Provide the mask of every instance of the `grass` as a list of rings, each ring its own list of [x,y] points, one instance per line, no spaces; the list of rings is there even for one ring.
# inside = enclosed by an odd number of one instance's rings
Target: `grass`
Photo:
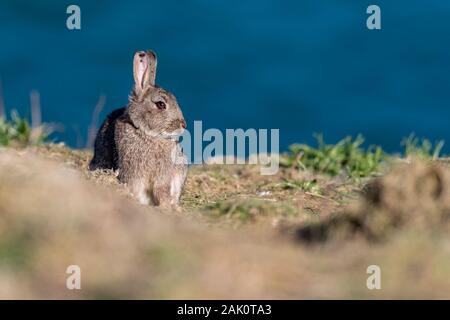
[[[317,180],[318,179],[313,179],[309,180],[305,179],[301,180],[292,180],[286,179],[280,186],[284,189],[296,189],[314,194],[321,195],[323,192]]]
[[[287,202],[282,202],[276,203],[266,200],[250,198],[242,199],[223,200],[206,206],[204,210],[207,215],[218,218],[223,218],[234,221],[239,220],[242,222],[246,222],[255,221],[262,217],[278,217],[282,218],[296,215],[299,212]]]
[[[429,139],[423,138],[421,139],[414,135],[416,134],[412,134],[407,137],[403,139],[401,144],[404,148],[404,154],[406,158],[417,157],[423,159],[430,159],[435,160],[442,156],[441,152],[444,145],[444,141],[442,140],[438,141],[433,144]]]
[[[448,277],[450,270],[449,251],[450,169],[440,165],[434,168],[428,161],[416,166],[407,162],[395,163],[389,173],[372,181],[381,181],[363,194],[354,182],[289,166],[270,177],[259,175],[259,167],[239,165],[233,166],[215,165],[195,166],[191,168],[182,198],[183,213],[161,212],[152,207],[140,205],[126,193],[112,171],[88,172],[87,165],[92,154],[86,151],[73,150],[58,144],[45,144],[41,146],[19,150],[5,148],[0,154],[0,232],[3,236],[0,242],[0,298],[72,299],[76,298],[221,299],[382,298],[449,298],[450,284]],[[367,266],[371,264],[380,265],[383,276],[383,290],[366,290]],[[65,286],[67,265],[76,264],[82,268],[82,290],[67,290]],[[337,203],[343,194],[350,203],[341,205]],[[414,287],[408,286],[412,278],[416,281]]]
[[[224,299],[369,298],[448,298],[450,290],[449,274],[450,186],[450,170],[446,164],[434,166],[434,162],[387,161],[395,156],[387,154],[377,147],[364,148],[362,137],[344,139],[334,145],[326,143],[318,136],[318,147],[299,145],[283,157],[283,167],[274,176],[261,176],[258,166],[238,165],[200,165],[191,167],[181,201],[182,213],[162,212],[152,207],[139,205],[130,195],[111,170],[89,172],[87,168],[92,152],[69,149],[62,144],[49,143],[22,149],[4,148],[0,154],[0,232],[4,236],[0,242],[0,298],[77,298]],[[67,290],[64,285],[66,267],[76,263],[83,269],[82,290]],[[366,266],[375,263],[383,269],[383,290],[371,291],[366,288]],[[423,154],[430,156],[436,151],[436,146],[423,148]],[[414,288],[407,285],[412,277],[417,280]],[[415,146],[420,149],[423,144],[419,139]],[[385,161],[390,170],[383,170]],[[353,179],[341,179],[344,174]]]
[[[35,128],[32,128],[28,119],[21,117],[16,111],[12,111],[10,121],[0,116],[0,146],[23,147],[34,145],[39,145],[47,141],[48,136],[50,132],[47,125],[41,125]]]
[[[280,164],[285,167],[291,167],[303,170],[311,170],[315,172],[335,176],[345,172],[349,177],[357,179],[374,176],[379,173],[380,164],[388,157],[379,146],[370,146],[366,149],[363,148],[364,139],[360,134],[354,139],[347,137],[334,144],[326,144],[322,135],[316,135],[317,147],[313,147],[303,144],[295,144],[290,146],[290,152],[282,158]]]
[[[27,234],[16,233],[11,237],[6,237],[6,242],[3,238],[0,242],[0,265],[10,265],[19,270],[24,269],[31,253],[30,248],[29,242],[27,238]]]

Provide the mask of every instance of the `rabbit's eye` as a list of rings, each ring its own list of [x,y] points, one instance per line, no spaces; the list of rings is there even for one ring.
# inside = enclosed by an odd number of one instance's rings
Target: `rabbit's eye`
[[[162,101],[158,101],[155,103],[158,109],[162,110],[166,109],[166,104]]]

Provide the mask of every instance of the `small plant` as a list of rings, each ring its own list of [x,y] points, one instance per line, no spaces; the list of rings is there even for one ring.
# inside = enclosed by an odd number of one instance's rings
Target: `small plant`
[[[260,217],[276,216],[292,216],[296,215],[296,209],[287,203],[283,202],[274,203],[269,201],[264,200],[247,198],[245,199],[222,200],[208,206],[205,209],[208,215],[216,217],[225,217],[231,220],[237,220],[242,222],[253,221]]]
[[[405,138],[404,138],[401,144],[404,148],[404,154],[406,158],[413,157],[418,157],[424,159],[430,159],[434,160],[440,157],[441,151],[444,145],[444,140],[437,141],[434,145],[430,140],[424,138],[420,139],[413,134],[412,134]]]
[[[41,144],[46,141],[50,132],[46,125],[41,125],[35,128],[32,128],[28,120],[19,116],[19,114],[15,111],[11,111],[11,120],[8,120],[0,116],[0,146],[4,146],[23,147],[30,145],[36,145]]]
[[[290,153],[281,159],[280,164],[287,167],[294,167],[303,170],[309,169],[319,173],[335,176],[344,171],[351,177],[355,179],[372,176],[378,173],[379,166],[386,156],[380,147],[376,146],[371,146],[366,149],[363,148],[364,139],[360,134],[353,141],[352,137],[347,137],[335,144],[326,144],[323,139],[323,135],[316,135],[315,137],[318,143],[317,149],[304,144],[295,144],[290,146]]]
[[[292,189],[296,189],[314,194],[318,194],[319,195],[323,193],[322,190],[315,179],[311,180],[285,180],[281,185],[282,188],[286,190]]]

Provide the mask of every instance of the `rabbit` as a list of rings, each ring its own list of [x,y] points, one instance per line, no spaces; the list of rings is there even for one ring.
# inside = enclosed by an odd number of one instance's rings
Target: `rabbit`
[[[90,170],[101,169],[109,169],[118,170],[118,179],[126,184],[132,194],[143,204],[153,204],[158,206],[180,210],[179,203],[180,195],[186,179],[188,167],[187,160],[179,143],[178,138],[186,128],[186,122],[174,95],[155,85],[157,60],[156,54],[152,51],[137,51],[134,56],[133,69],[135,85],[130,95],[127,107],[115,110],[107,116],[97,135],[94,148],[94,156],[89,166]]]

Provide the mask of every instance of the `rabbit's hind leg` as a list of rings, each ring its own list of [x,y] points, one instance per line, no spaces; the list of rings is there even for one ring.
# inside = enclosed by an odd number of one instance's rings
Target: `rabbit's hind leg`
[[[171,192],[171,184],[169,183],[163,182],[165,183],[160,182],[160,183],[156,182],[152,190],[152,198],[155,205],[159,206],[166,209],[174,209],[178,211],[178,207],[176,203],[174,203],[173,198]]]

